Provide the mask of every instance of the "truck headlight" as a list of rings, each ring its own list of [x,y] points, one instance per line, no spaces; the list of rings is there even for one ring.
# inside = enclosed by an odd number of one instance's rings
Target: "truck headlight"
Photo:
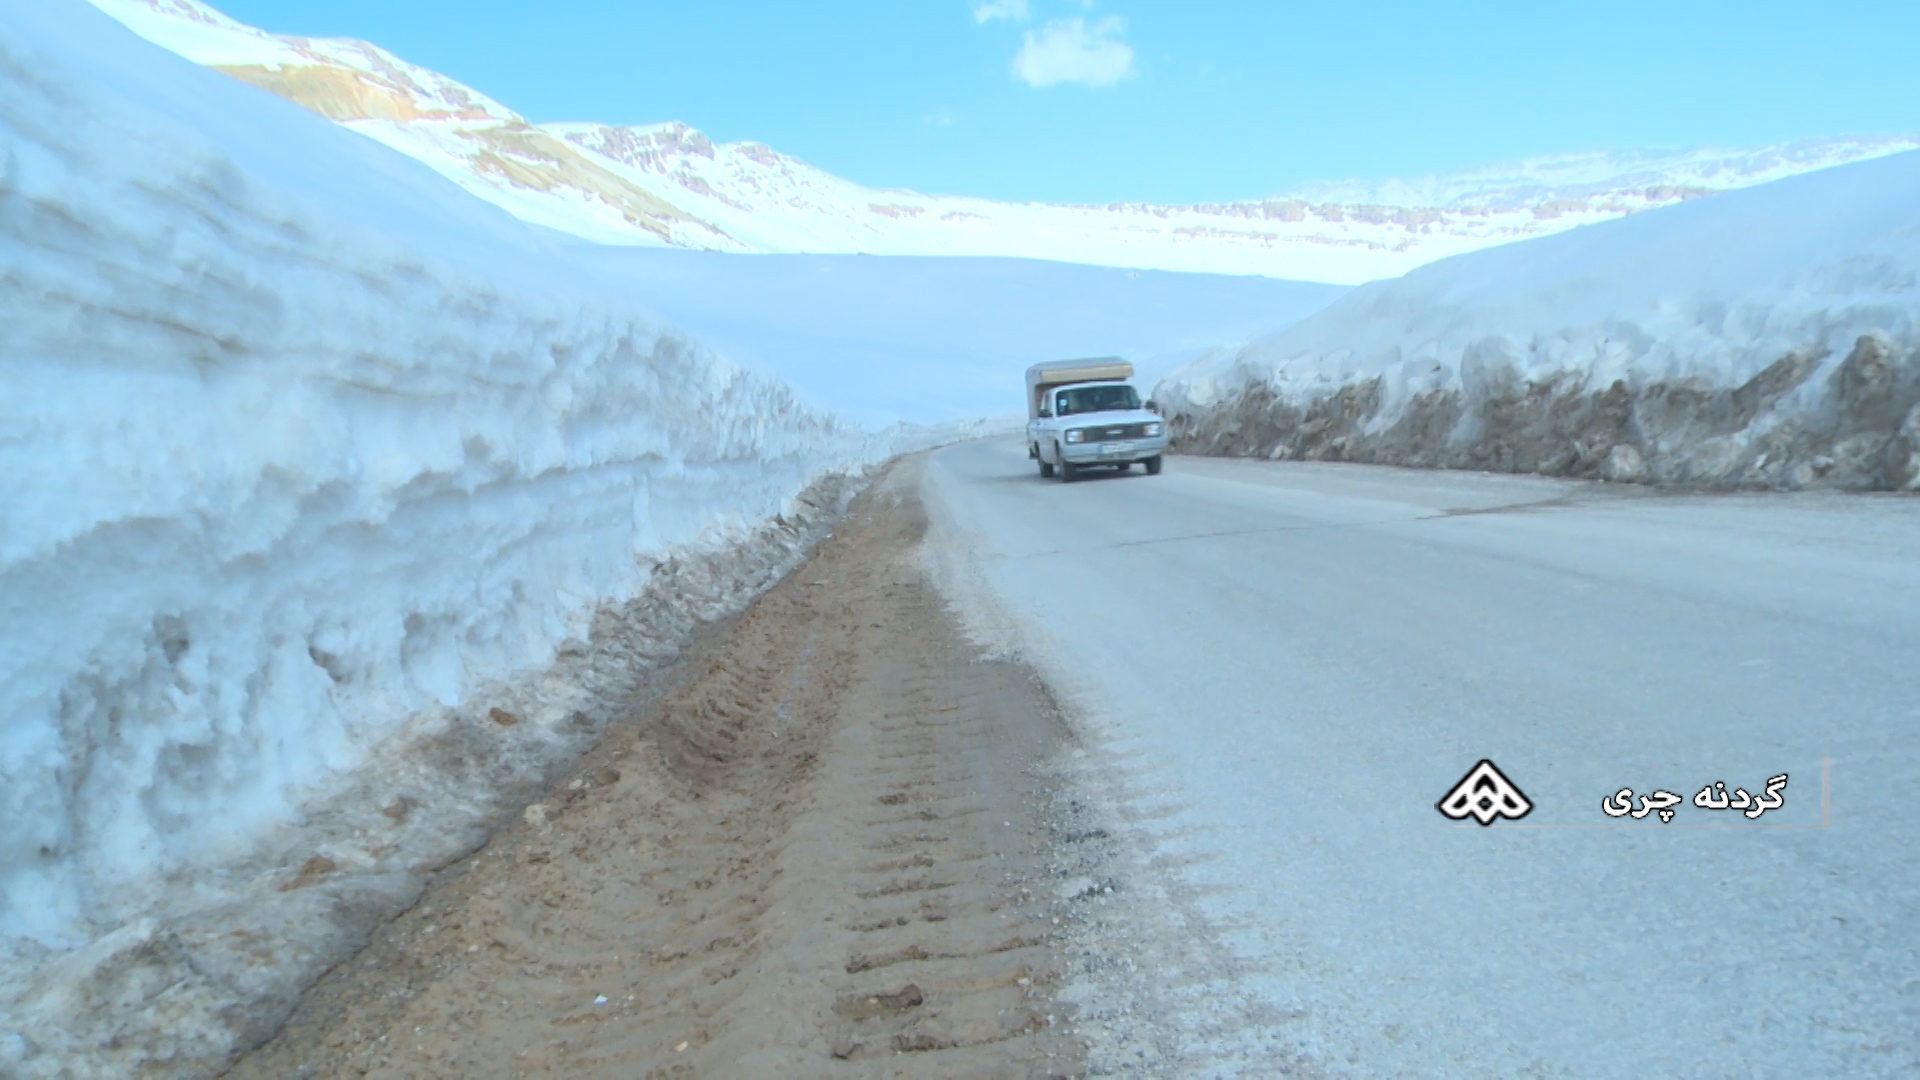
[[[1066,443],[1081,443],[1084,439],[1084,431],[1079,429],[1074,429],[1066,432],[1065,439]]]
[[[1153,422],[1145,425],[1144,434],[1148,437],[1156,437],[1161,435],[1162,431],[1162,424],[1157,422]]]

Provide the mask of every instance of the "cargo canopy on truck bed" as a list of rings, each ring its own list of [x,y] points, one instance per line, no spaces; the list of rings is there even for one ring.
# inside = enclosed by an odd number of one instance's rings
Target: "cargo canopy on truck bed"
[[[1092,358],[1043,362],[1032,366],[1025,372],[1028,391],[1029,420],[1036,418],[1046,394],[1053,387],[1069,384],[1114,380],[1126,380],[1132,378],[1134,371],[1132,363],[1118,357],[1098,357]]]

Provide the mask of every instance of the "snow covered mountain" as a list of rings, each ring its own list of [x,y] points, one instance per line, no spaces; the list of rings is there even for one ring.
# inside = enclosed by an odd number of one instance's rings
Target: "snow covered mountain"
[[[1182,446],[1201,453],[1475,468],[1716,487],[1920,489],[1920,151],[1820,171],[1567,233],[1460,256],[1353,290],[1316,315],[1242,349],[1222,349],[1178,371],[1155,390]]]
[[[587,123],[535,124],[475,91],[363,42],[278,36],[240,24],[197,0],[93,0],[138,33],[182,55],[296,102],[429,164],[475,194],[526,220],[599,242],[769,253],[1013,256],[1131,268],[1245,274],[1348,284],[1394,276],[1435,259],[1598,222],[1720,191],[1920,146],[1915,137],[1814,140],[1748,151],[1573,155],[1408,182],[1317,185],[1268,199],[1188,206],[1019,204],[862,187],[755,142],[717,144],[684,123],[621,127]]]

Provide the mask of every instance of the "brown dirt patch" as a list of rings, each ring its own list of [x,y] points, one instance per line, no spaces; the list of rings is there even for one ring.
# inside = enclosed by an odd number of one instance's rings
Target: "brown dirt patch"
[[[730,632],[682,662],[678,687],[614,728],[573,774],[312,990],[278,1035],[237,1063],[230,1077],[977,1076],[1073,1075],[1083,1071],[1082,1049],[1053,993],[1063,967],[1048,895],[1045,762],[1066,734],[1043,689],[1017,664],[976,659],[923,577],[913,553],[925,528],[908,463],[859,500],[845,526],[808,563],[756,603]]]

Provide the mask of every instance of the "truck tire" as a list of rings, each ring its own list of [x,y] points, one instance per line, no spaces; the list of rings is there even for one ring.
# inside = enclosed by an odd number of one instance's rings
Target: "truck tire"
[[[1053,477],[1055,470],[1054,466],[1043,459],[1039,459],[1038,467],[1040,476],[1044,479],[1049,479]]]
[[[1148,475],[1160,475],[1162,468],[1162,455],[1156,455],[1145,460],[1146,471]]]
[[[1060,463],[1057,467],[1059,475],[1063,483],[1071,483],[1077,478],[1078,467],[1067,461],[1056,443],[1055,451]]]

